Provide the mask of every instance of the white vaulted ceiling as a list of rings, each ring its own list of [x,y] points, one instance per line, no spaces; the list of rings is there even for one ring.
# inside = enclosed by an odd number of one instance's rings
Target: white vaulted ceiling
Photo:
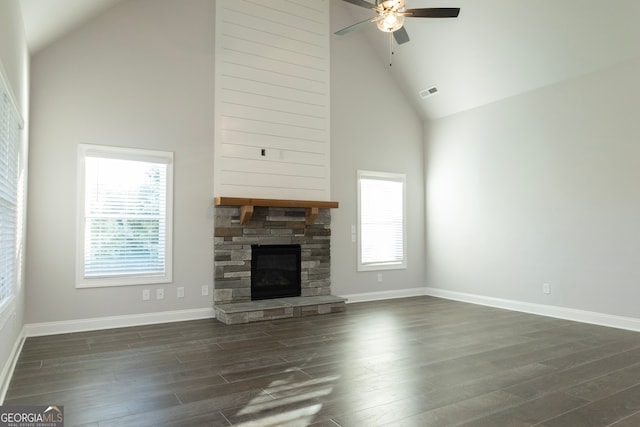
[[[85,22],[121,0],[20,0],[27,39],[31,53],[36,52],[62,36],[67,32]]]
[[[425,0],[406,0],[407,8],[440,7],[461,7],[458,19],[406,18],[404,24],[412,41],[395,47],[390,75],[394,77],[425,118],[438,118],[483,105],[491,102],[619,64],[640,57],[640,1],[636,0]],[[349,37],[365,36],[379,54],[382,63],[389,65],[389,36],[379,31],[373,23],[367,29],[340,37],[339,43],[348,43]],[[353,23],[374,15],[370,10],[336,0],[331,5],[340,7]],[[438,95],[422,100],[417,92],[434,85],[438,87]],[[344,22],[334,22],[332,32],[339,30]]]
[[[389,68],[389,75],[426,120],[442,117],[640,58],[640,0],[406,0],[408,8],[437,7],[461,7],[461,13],[458,19],[433,19],[407,18],[404,24],[412,41],[394,48],[393,66],[389,67],[389,38],[372,24],[366,29],[340,37],[332,35],[332,42],[349,44],[352,37],[365,37],[380,57],[380,66]],[[36,52],[65,33],[121,0],[20,0],[31,53]],[[329,0],[333,11],[330,32],[334,32],[345,26],[373,15],[371,11],[339,0]],[[427,99],[420,98],[418,91],[435,85],[440,93]]]

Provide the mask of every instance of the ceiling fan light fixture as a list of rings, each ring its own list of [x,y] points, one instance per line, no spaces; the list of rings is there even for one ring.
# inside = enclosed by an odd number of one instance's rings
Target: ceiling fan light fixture
[[[380,30],[384,32],[392,32],[396,31],[402,27],[404,23],[404,16],[398,14],[393,11],[385,11],[383,19],[377,20],[377,25]]]
[[[394,33],[390,40],[394,40],[399,44],[404,44],[410,40],[406,30],[404,28],[404,17],[419,18],[455,18],[459,16],[460,8],[443,7],[427,8],[405,9],[406,0],[343,0],[343,1],[354,5],[373,10],[377,16],[355,23],[334,33],[340,36],[350,33],[367,25],[367,24],[375,22],[379,30],[383,32]]]

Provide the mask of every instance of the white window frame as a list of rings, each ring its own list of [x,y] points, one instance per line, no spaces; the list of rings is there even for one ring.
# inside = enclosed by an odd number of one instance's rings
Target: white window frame
[[[83,144],[78,144],[77,226],[76,255],[76,288],[89,288],[119,286],[160,284],[172,282],[173,244],[173,152]],[[165,266],[164,274],[144,274],[90,277],[85,277],[84,247],[85,243],[85,210],[86,178],[85,161],[86,157],[102,157],[114,159],[140,161],[167,164],[166,179],[165,244],[164,251]]]
[[[406,174],[361,170],[357,170],[357,225],[358,229],[357,250],[357,271],[364,271],[389,270],[398,269],[407,269],[407,229]],[[362,214],[362,205],[361,182],[365,179],[398,182],[402,184],[402,257],[401,261],[369,262],[363,262],[363,237]]]
[[[6,78],[2,62],[0,65],[0,100],[8,109],[6,118],[9,126],[15,126],[16,134],[15,147],[18,153],[12,153],[17,155],[15,167],[17,172],[16,181],[16,187],[8,190],[16,193],[12,195],[16,198],[15,243],[10,255],[11,259],[1,261],[7,261],[10,265],[0,266],[0,270],[10,269],[14,279],[7,283],[10,287],[7,297],[0,300],[0,330],[4,327],[11,315],[15,310],[15,300],[17,291],[21,285],[22,275],[23,242],[24,236],[24,202],[25,180],[24,172],[25,166],[25,149],[21,131],[24,127],[24,122],[19,112],[15,98]],[[0,114],[0,120],[4,119]]]

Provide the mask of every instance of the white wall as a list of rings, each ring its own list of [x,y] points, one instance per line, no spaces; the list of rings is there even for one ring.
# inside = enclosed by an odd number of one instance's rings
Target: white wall
[[[32,57],[32,147],[28,224],[30,228],[27,256],[27,323],[34,323],[208,308],[212,306],[211,293],[206,297],[200,295],[200,285],[212,286],[213,278],[212,215],[214,98],[213,93],[215,4],[209,0],[138,0],[119,3],[94,20]],[[154,289],[162,285],[117,287],[94,289],[76,289],[74,280],[76,201],[76,148],[79,143],[108,145],[165,150],[175,152],[174,187],[174,283],[165,286],[165,300],[141,301],[142,288]],[[185,286],[185,299],[176,299],[176,286]]]
[[[427,124],[425,154],[422,123],[394,83],[385,60],[374,53],[364,32],[342,37],[331,36],[331,199],[341,203],[333,212],[332,261],[332,291],[340,296],[381,292],[389,295],[425,285],[445,290],[635,317],[640,317],[637,309],[640,247],[640,194],[637,190],[640,123],[633,114],[640,109],[639,62],[634,62]],[[31,151],[26,285],[28,310],[23,321],[23,294],[19,294],[16,321],[0,332],[0,363],[5,360],[22,324],[205,308],[211,308],[211,298],[198,295],[200,286],[213,284],[212,226],[214,109],[214,37],[215,3],[209,0],[136,0],[122,3],[32,58]],[[74,289],[76,144],[80,143],[107,144],[174,151],[176,156],[174,284],[166,287],[164,301],[141,302],[141,287]],[[356,223],[356,169],[407,173],[408,183],[408,270],[383,271],[383,282],[377,282],[377,272],[356,272],[356,245],[351,240],[351,225]],[[0,2],[0,56],[27,120],[28,60],[17,0]],[[344,1],[330,0],[331,32],[353,23]],[[175,286],[186,286],[186,298],[175,299]],[[544,281],[553,286],[550,296],[540,292]],[[427,186],[427,222],[424,214],[425,170]],[[425,253],[425,221],[429,244]]]
[[[136,0],[121,3],[32,57],[32,132],[29,227],[27,262],[28,324],[211,308],[211,297],[199,296],[200,285],[213,285],[212,225],[214,109],[214,39],[215,3],[208,0]],[[424,287],[424,195],[423,134],[421,121],[401,95],[383,62],[360,35],[342,38],[331,37],[331,168],[331,199],[340,201],[340,208],[333,211],[332,264],[332,289],[335,294],[346,295]],[[174,284],[165,287],[165,301],[141,301],[142,286],[92,289],[76,289],[74,285],[76,154],[77,143],[114,145],[175,151]],[[383,272],[383,282],[377,282],[376,272],[356,273],[356,246],[351,241],[350,225],[356,222],[356,169],[366,169],[406,173],[408,181],[408,269]],[[343,2],[331,0],[331,19],[347,26]],[[175,299],[175,286],[186,286],[186,298]]]
[[[340,203],[340,207],[332,211],[332,238],[331,257],[332,293],[343,296],[382,292],[392,295],[407,289],[424,288],[424,249],[425,243],[423,137],[422,122],[403,96],[383,58],[378,57],[368,43],[366,32],[357,32],[341,37],[332,36],[331,43],[331,143],[331,197]],[[408,266],[406,270],[382,270],[383,282],[377,282],[377,272],[357,272],[357,260],[356,243],[351,241],[351,225],[357,221],[356,174],[357,169],[403,173],[407,174]],[[353,23],[343,1],[333,0],[331,4],[331,29],[335,31]]]
[[[640,166],[640,121],[637,116],[640,109],[640,60],[622,65],[429,123],[427,127],[427,285],[444,290],[621,316],[640,318]],[[551,295],[542,294],[543,282],[551,284]]]
[[[5,0],[0,2],[0,67],[5,76],[25,125],[25,129],[21,133],[25,162],[23,166],[26,171],[26,162],[28,142],[29,106],[29,58],[20,9],[18,0]],[[0,326],[0,403],[2,402],[8,371],[12,362],[13,352],[19,345],[21,333],[24,324],[25,290],[23,275],[20,274],[16,297],[13,304],[8,313],[0,314],[0,319],[6,319]],[[20,241],[21,247],[24,242]]]
[[[259,3],[242,0],[218,0],[216,30],[216,128],[215,195],[220,196],[310,200],[330,200],[330,73],[329,0],[302,1],[276,0]]]

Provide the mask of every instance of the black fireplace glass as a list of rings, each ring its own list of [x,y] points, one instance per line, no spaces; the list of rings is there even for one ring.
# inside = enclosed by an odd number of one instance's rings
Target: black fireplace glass
[[[251,300],[301,296],[301,245],[252,245],[251,280]]]

